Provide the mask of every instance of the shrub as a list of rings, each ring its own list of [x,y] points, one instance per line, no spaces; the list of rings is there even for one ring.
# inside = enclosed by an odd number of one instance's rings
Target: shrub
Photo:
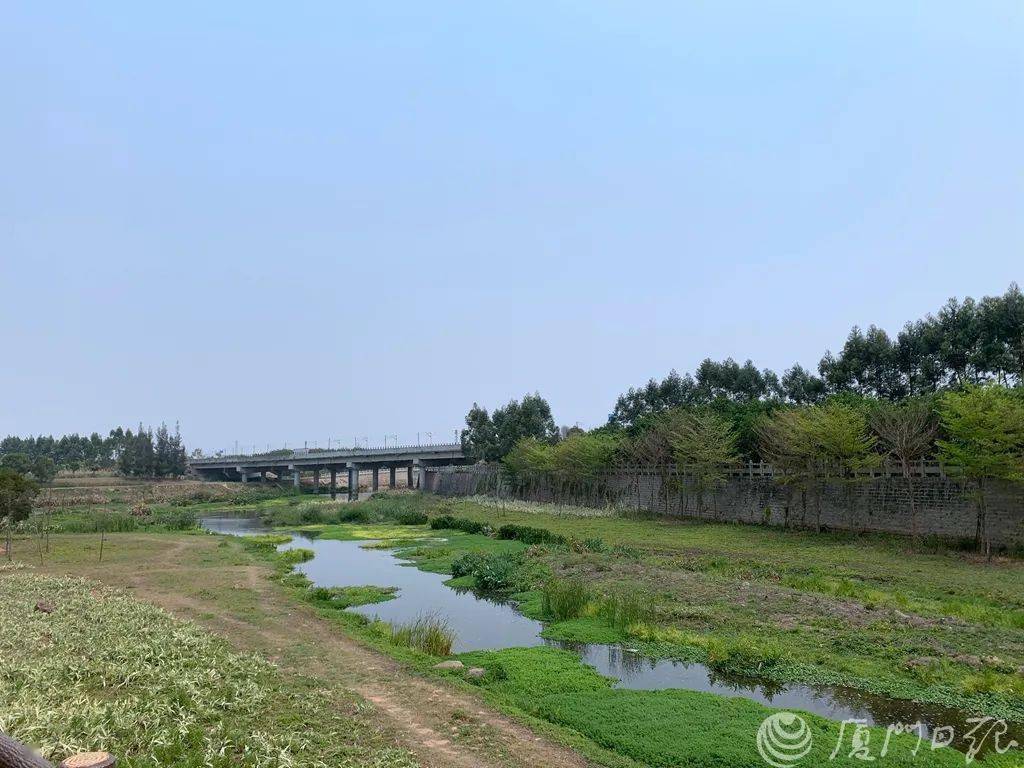
[[[592,597],[589,588],[581,579],[573,578],[571,579],[551,579],[542,586],[542,610],[545,615],[557,620],[563,620],[581,617]]]
[[[559,534],[555,534],[545,529],[513,524],[505,524],[498,529],[497,535],[498,539],[517,540],[530,545],[539,544],[547,544],[566,545],[567,539]]]
[[[337,518],[339,523],[370,522],[370,515],[367,509],[361,506],[352,505],[345,508],[340,511]]]
[[[471,534],[486,534],[489,527],[482,523],[464,518],[459,518],[449,515],[441,515],[430,520],[430,527],[435,530],[447,529],[450,530],[457,530]]]
[[[399,525],[422,525],[428,523],[428,516],[421,512],[416,512],[411,511],[407,512],[403,512],[397,516],[396,521]]]
[[[478,589],[488,591],[517,591],[525,586],[524,562],[521,554],[505,554],[470,551],[453,560],[451,570],[454,577],[472,576]]]

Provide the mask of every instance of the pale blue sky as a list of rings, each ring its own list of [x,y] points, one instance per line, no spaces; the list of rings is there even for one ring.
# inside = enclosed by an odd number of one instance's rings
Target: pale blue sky
[[[0,434],[104,430],[116,424],[179,419],[190,446],[221,447],[313,440],[451,435],[474,399],[490,407],[536,389],[549,398],[559,423],[600,424],[624,388],[725,355],[781,370],[795,361],[814,367],[826,348],[838,349],[852,324],[897,328],[955,296],[1000,293],[1024,271],[1024,4],[1006,2],[560,2],[428,3],[4,3],[0,15],[0,147],[0,319],[4,332]]]

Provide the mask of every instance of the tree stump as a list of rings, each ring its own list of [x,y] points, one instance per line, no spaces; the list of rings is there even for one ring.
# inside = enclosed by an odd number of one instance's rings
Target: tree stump
[[[108,752],[90,752],[76,755],[70,757],[61,762],[59,768],[113,768],[116,764],[116,758]]]

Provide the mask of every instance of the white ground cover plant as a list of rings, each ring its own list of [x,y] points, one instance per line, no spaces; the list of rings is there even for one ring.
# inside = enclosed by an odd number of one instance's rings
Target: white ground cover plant
[[[555,516],[562,517],[621,517],[631,510],[625,507],[612,505],[600,508],[566,505],[515,499],[504,500],[481,495],[467,497],[468,501],[487,507],[496,508],[523,513]]]
[[[346,734],[330,732],[338,723],[322,715],[325,703],[311,701],[316,691],[282,694],[280,672],[257,655],[236,653],[219,637],[117,590],[84,579],[38,575],[23,569],[0,569],[0,730],[36,747],[53,762],[78,751],[105,750],[116,753],[122,766],[287,766],[324,765],[323,739],[336,736],[343,750],[328,749],[332,765],[374,765],[386,756],[388,765],[413,765],[404,753],[385,754],[345,749]],[[38,602],[53,612],[35,609]],[[318,742],[311,750],[310,736]]]

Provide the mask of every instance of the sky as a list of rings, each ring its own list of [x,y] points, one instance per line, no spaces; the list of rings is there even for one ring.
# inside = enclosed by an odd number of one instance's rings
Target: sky
[[[838,350],[852,326],[875,324],[893,333],[953,297],[996,295],[1024,277],[1024,9],[1019,0],[964,2],[547,2],[47,3],[10,1],[0,7],[0,315],[4,352],[0,376],[0,435],[106,431],[117,425],[180,423],[187,445],[208,450],[310,444],[451,438],[473,401],[492,408],[536,390],[549,399],[558,424],[600,425],[628,387],[728,356],[780,371],[797,361],[813,369],[826,349]]]

